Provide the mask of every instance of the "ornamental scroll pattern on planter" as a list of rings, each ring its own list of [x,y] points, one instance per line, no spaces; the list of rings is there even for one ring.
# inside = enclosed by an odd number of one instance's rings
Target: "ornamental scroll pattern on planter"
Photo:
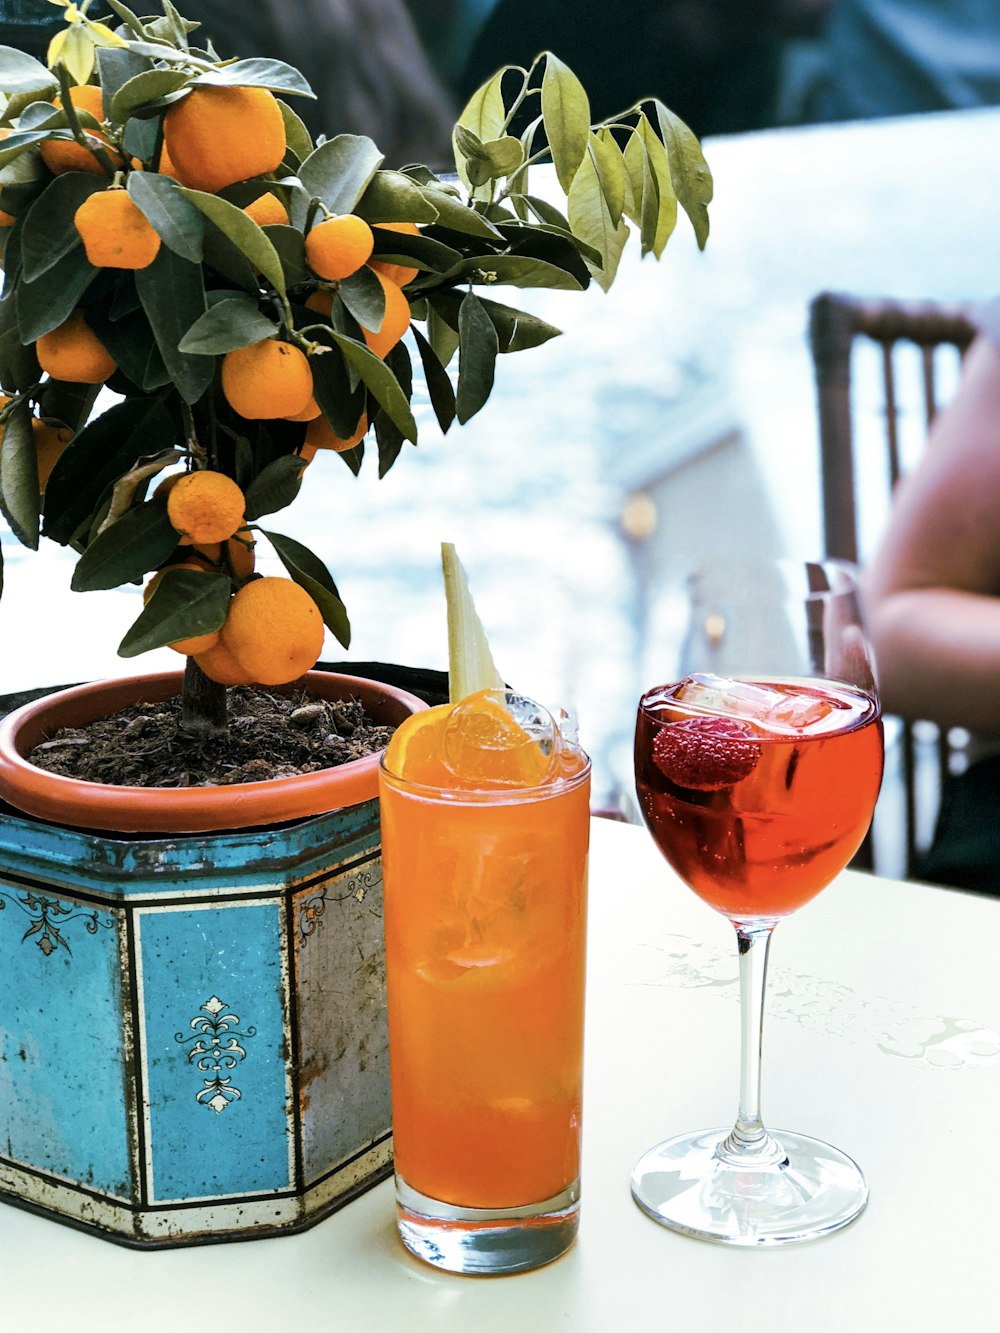
[[[188,1062],[193,1063],[200,1072],[210,1074],[203,1081],[203,1087],[195,1095],[195,1101],[220,1114],[231,1102],[241,1099],[243,1093],[232,1083],[232,1076],[225,1071],[233,1071],[247,1057],[247,1051],[240,1043],[256,1036],[256,1030],[252,1025],[244,1032],[239,1030],[240,1017],[234,1013],[226,1011],[228,1006],[214,995],[200,1007],[202,1012],[190,1021],[191,1033],[177,1032],[174,1039],[181,1044],[195,1042],[186,1052]]]
[[[22,944],[33,938],[41,952],[48,957],[60,948],[72,957],[72,950],[68,940],[55,923],[56,917],[63,926],[81,918],[85,923],[85,930],[93,936],[100,928],[111,929],[114,923],[110,917],[101,917],[95,910],[88,910],[64,903],[57,899],[26,892],[15,895],[0,889],[0,911],[5,911],[8,902],[18,908],[32,920],[22,937]]]

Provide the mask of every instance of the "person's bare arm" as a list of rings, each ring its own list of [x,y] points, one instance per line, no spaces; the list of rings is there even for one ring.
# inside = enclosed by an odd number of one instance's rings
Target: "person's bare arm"
[[[1000,736],[1000,346],[981,336],[969,351],[962,383],[952,403],[937,419],[926,456],[898,490],[889,525],[865,579],[866,606],[885,709],[912,718],[928,718],[946,726],[964,726],[979,734]]]

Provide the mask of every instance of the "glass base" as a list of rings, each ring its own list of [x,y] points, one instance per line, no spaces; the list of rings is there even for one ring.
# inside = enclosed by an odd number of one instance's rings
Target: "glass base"
[[[404,1245],[418,1258],[442,1270],[471,1275],[503,1275],[539,1267],[559,1257],[570,1247],[577,1233],[579,1222],[579,1179],[557,1196],[523,1207],[500,1209],[464,1208],[434,1200],[414,1190],[396,1174],[397,1226]]]
[[[639,1159],[632,1173],[631,1188],[636,1204],[654,1220],[685,1235],[732,1245],[775,1246],[813,1239],[845,1226],[859,1215],[867,1203],[869,1185],[854,1160],[825,1143],[793,1132],[777,1131],[771,1135],[785,1154],[776,1161],[747,1166],[725,1159],[719,1151],[730,1133],[724,1128],[679,1136],[650,1149]]]

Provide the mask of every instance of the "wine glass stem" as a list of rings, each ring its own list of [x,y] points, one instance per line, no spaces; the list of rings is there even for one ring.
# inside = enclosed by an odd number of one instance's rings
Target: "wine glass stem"
[[[719,1147],[718,1155],[731,1164],[749,1166],[774,1164],[784,1160],[785,1155],[779,1144],[766,1132],[761,1116],[760,1099],[763,1015],[768,953],[774,922],[754,926],[736,926],[739,956],[741,1008],[741,1069],[739,1110],[734,1128]]]

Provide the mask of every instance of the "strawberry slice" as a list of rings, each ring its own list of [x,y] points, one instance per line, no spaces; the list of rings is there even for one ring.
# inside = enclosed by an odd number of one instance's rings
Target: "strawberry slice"
[[[753,733],[747,724],[733,719],[718,717],[692,717],[678,722],[665,724],[655,737],[652,749],[653,761],[666,778],[678,786],[701,791],[718,791],[740,782],[754,770],[760,758],[760,746],[752,739]]]

